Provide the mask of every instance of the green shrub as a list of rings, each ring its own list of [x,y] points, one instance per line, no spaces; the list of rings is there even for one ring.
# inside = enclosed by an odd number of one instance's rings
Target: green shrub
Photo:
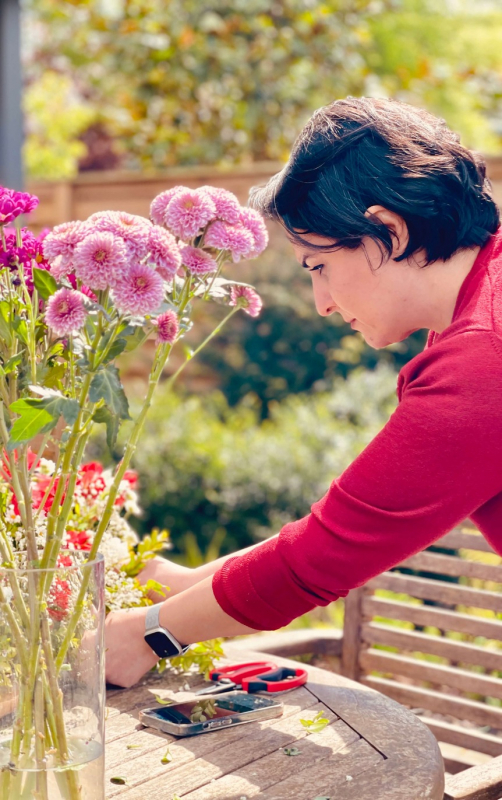
[[[174,557],[194,565],[200,560],[231,552],[278,531],[285,523],[308,514],[311,504],[323,495],[332,482],[382,427],[395,405],[396,373],[386,365],[372,371],[355,371],[346,381],[337,379],[331,392],[292,396],[270,407],[270,417],[261,423],[256,409],[243,402],[231,409],[220,392],[205,396],[184,397],[160,391],[135,458],[135,465],[140,475],[140,500],[145,512],[140,522],[140,532],[148,532],[154,527],[169,528],[174,546]],[[101,458],[104,447],[100,440],[93,446]]]

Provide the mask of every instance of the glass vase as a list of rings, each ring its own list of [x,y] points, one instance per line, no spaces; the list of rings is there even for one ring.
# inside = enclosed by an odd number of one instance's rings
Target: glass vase
[[[58,555],[56,568],[50,569],[27,568],[26,554],[16,554],[10,567],[0,566],[0,800],[104,800],[104,712],[105,692],[104,669],[104,564],[102,555],[86,563],[86,552],[66,551]]]

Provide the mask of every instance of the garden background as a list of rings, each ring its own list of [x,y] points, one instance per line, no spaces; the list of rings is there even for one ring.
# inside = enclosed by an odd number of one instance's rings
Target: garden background
[[[113,207],[146,214],[149,200],[160,190],[176,183],[216,183],[237,191],[243,201],[248,188],[279,169],[301,127],[315,108],[347,94],[392,96],[425,107],[446,119],[466,144],[490,156],[490,174],[500,192],[502,141],[502,10],[497,0],[477,0],[476,5],[460,0],[232,0],[204,4],[197,0],[25,0],[22,6],[25,131],[24,158],[27,184],[43,199],[34,226],[71,219],[80,208],[90,212]],[[157,527],[170,529],[175,559],[193,566],[277,532],[286,521],[302,516],[382,426],[395,405],[396,371],[423,347],[425,331],[381,352],[373,350],[337,316],[323,320],[315,314],[308,278],[296,264],[279,230],[271,228],[271,246],[257,263],[235,265],[231,273],[251,281],[264,297],[265,307],[257,321],[241,314],[189,370],[176,395],[160,393],[136,458],[144,514],[138,524],[142,533]],[[148,365],[129,361],[129,383],[141,394]],[[91,455],[106,459],[104,443],[96,439]],[[318,611],[317,621],[337,618],[337,612]]]

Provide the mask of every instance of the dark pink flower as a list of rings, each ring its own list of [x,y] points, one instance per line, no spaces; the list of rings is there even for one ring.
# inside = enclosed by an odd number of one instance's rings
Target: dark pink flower
[[[217,262],[215,260],[208,252],[196,247],[186,246],[181,249],[181,256],[183,264],[194,274],[206,274],[215,272],[218,268]]]
[[[264,221],[260,214],[253,209],[247,208],[242,208],[240,212],[240,223],[252,234],[254,241],[254,246],[253,250],[248,257],[253,258],[261,254],[265,249],[268,243],[269,238],[267,229]]]
[[[65,288],[62,288],[49,298],[45,315],[46,324],[51,328],[58,337],[64,336],[77,331],[84,325],[87,314],[84,304],[83,297],[80,292]]]
[[[31,265],[31,260],[37,257],[37,241],[33,234],[26,228],[22,228],[20,232],[22,242],[19,248],[18,244],[16,230],[15,228],[4,227],[5,250],[0,248],[0,264],[15,269],[19,263],[26,267]]]
[[[182,186],[175,186],[168,190],[163,192],[154,198],[151,204],[150,211],[150,217],[154,224],[162,226],[165,225],[165,214],[167,207],[171,200],[178,191],[185,190],[186,187]]]
[[[216,208],[214,203],[205,191],[185,189],[176,192],[166,207],[165,216],[165,223],[175,236],[184,240],[194,237],[212,220],[216,219]]]
[[[227,223],[234,224],[238,222],[240,217],[241,207],[237,197],[231,192],[223,188],[208,186],[204,186],[199,189],[207,193],[215,205],[217,218]]]
[[[178,336],[179,326],[177,315],[173,310],[169,310],[158,317],[156,321],[157,327],[157,344],[162,344],[166,343],[173,344]]]
[[[129,264],[127,248],[122,239],[108,231],[97,231],[86,236],[76,247],[73,258],[75,273],[80,280],[93,289],[101,290],[115,285],[127,269]]]
[[[247,257],[253,252],[254,246],[254,236],[247,228],[240,224],[234,225],[230,225],[221,221],[217,221],[211,224],[204,238],[204,245],[218,249],[229,251],[234,262],[238,262],[243,257]]]
[[[150,221],[143,217],[137,215],[133,215],[126,212],[108,211],[95,213],[86,221],[93,232],[100,231],[107,231],[122,239],[129,249],[130,255],[138,259],[144,258],[148,252],[149,236],[151,225]]]
[[[2,187],[0,187],[0,226],[8,224],[12,222],[18,217],[33,210],[38,206],[39,202],[38,197],[23,192],[19,192]]]
[[[149,244],[150,259],[154,262],[159,273],[166,280],[171,280],[173,276],[181,265],[181,257],[179,248],[173,235],[157,225],[153,225],[150,229]]]
[[[131,266],[114,288],[114,294],[115,304],[121,312],[136,315],[143,315],[155,311],[161,304],[164,298],[164,282],[159,273],[146,264],[136,263]]]
[[[263,304],[261,299],[257,292],[251,287],[240,285],[235,285],[231,287],[230,294],[230,301],[228,305],[240,307],[248,314],[253,317],[257,317],[262,309]]]

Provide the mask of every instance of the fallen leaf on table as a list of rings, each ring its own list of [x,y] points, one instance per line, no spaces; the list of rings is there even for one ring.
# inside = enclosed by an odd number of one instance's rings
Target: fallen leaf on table
[[[296,756],[300,754],[301,754],[301,752],[298,748],[294,747],[290,747],[292,748],[284,748],[284,751],[285,755],[290,756]]]
[[[111,777],[109,781],[113,784],[120,785],[128,785],[127,780],[127,779],[123,777],[118,776],[116,777]]]
[[[326,718],[323,711],[319,711],[316,715],[312,720],[308,720],[300,719],[302,726],[307,729],[309,733],[313,733],[320,732],[329,724],[329,719]]]
[[[159,704],[164,705],[172,704],[174,700],[170,699],[164,699],[157,695],[154,696],[156,702]]]
[[[126,744],[126,749],[130,750],[135,749],[141,749],[142,747],[142,745],[128,744],[127,746]]]
[[[165,754],[164,755],[161,759],[161,763],[163,764],[167,764],[171,762],[173,757],[170,753],[169,747],[168,747]]]

